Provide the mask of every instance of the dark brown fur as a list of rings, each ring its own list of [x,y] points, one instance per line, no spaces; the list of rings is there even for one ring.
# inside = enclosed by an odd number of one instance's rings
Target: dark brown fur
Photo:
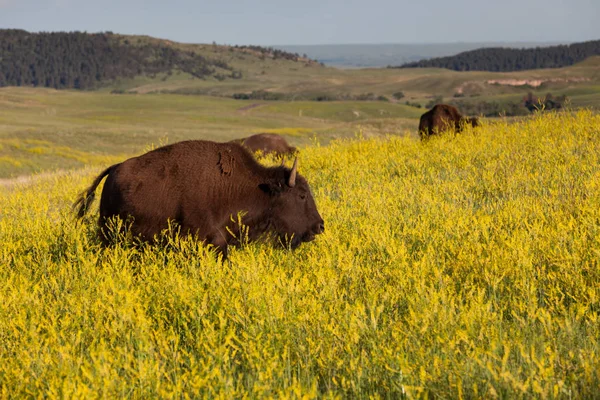
[[[444,131],[461,132],[465,125],[479,126],[479,122],[477,118],[467,117],[463,117],[455,107],[444,104],[436,104],[433,108],[422,115],[420,119],[419,132],[421,139],[424,139],[432,135],[438,134]]]
[[[290,178],[292,170],[283,166],[268,168],[259,164],[246,149],[236,143],[218,143],[207,141],[187,141],[169,145],[109,167],[101,173],[75,203],[78,217],[83,217],[93,200],[96,188],[103,178],[107,177],[101,196],[99,225],[103,242],[108,245],[106,226],[109,218],[117,216],[124,220],[133,217],[130,232],[144,241],[152,241],[166,229],[171,221],[176,223],[182,234],[196,235],[198,239],[214,245],[226,256],[228,244],[237,244],[236,236],[239,232],[237,221],[238,212],[243,214],[242,223],[249,228],[248,240],[253,240],[265,234],[271,233],[294,248],[304,242],[312,240],[324,230],[324,222],[318,212],[307,182],[302,176],[297,175],[293,187]]]
[[[262,133],[250,136],[246,138],[238,139],[234,141],[241,144],[249,149],[253,153],[259,152],[265,155],[271,154],[282,157],[282,156],[294,154],[298,150],[294,147],[289,145],[285,139],[281,136],[276,134]]]

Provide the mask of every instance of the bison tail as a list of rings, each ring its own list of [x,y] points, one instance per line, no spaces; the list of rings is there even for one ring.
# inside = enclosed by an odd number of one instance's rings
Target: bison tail
[[[97,187],[105,176],[109,175],[115,167],[116,167],[120,164],[116,164],[106,169],[99,175],[96,178],[92,184],[88,189],[81,193],[73,205],[73,207],[77,213],[77,218],[80,219],[84,217],[88,210],[95,197],[95,191]]]

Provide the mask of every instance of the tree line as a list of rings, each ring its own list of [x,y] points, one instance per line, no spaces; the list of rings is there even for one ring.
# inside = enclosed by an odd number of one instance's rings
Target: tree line
[[[504,48],[484,48],[465,52],[452,56],[436,58],[408,63],[394,68],[444,68],[459,71],[481,71],[504,72],[546,68],[558,68],[572,65],[592,56],[600,55],[600,40],[546,47],[539,47],[526,49]]]
[[[119,78],[132,78],[141,75],[171,74],[175,71],[180,71],[201,79],[213,76],[220,79],[241,77],[241,73],[223,61],[209,59],[190,51],[183,51],[170,46],[143,42],[132,44],[127,40],[121,41],[118,36],[109,32],[94,34],[75,32],[30,33],[23,30],[0,30],[0,86],[36,86],[60,89],[70,88],[81,89],[92,89]]]
[[[296,62],[300,61],[302,59],[310,63],[316,63],[316,61],[312,60],[305,54],[301,56],[297,53],[293,53],[271,47],[267,47],[254,45],[234,45],[233,48],[245,50],[249,50],[254,52],[259,53],[261,58],[283,59]]]

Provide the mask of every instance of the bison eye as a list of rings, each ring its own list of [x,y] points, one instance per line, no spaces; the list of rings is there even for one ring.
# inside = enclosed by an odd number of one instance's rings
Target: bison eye
[[[300,199],[305,200],[306,198],[306,194],[304,193],[300,193],[300,196],[299,194]]]

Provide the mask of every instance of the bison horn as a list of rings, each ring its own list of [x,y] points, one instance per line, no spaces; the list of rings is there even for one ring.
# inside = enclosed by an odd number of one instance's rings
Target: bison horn
[[[296,157],[294,161],[292,169],[290,175],[288,183],[288,186],[293,188],[294,187],[296,183],[297,169],[297,162],[298,164],[297,157]]]

